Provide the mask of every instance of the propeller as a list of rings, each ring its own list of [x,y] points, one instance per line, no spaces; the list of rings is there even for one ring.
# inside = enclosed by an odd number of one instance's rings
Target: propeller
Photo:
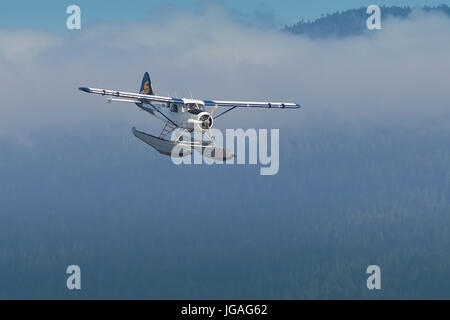
[[[200,120],[202,128],[206,130],[211,128],[213,124],[213,119],[211,115],[206,113],[202,115],[201,115],[199,120]]]
[[[200,116],[198,120],[196,119],[188,119],[187,122],[192,124],[197,125],[203,130],[207,130],[211,128],[213,125],[213,117],[209,114],[205,112],[204,113],[200,113]]]

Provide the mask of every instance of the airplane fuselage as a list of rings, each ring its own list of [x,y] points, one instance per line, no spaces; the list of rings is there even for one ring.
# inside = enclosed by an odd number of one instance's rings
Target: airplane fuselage
[[[179,99],[179,102],[171,103],[140,103],[136,105],[142,109],[148,112],[157,118],[163,121],[169,121],[179,127],[192,131],[197,127],[204,130],[209,129],[213,126],[213,118],[209,113],[205,111],[203,102],[199,100],[187,99]]]

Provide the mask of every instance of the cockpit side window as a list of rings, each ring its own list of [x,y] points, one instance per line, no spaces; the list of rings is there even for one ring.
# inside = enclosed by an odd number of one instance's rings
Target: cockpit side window
[[[170,109],[171,112],[178,112],[178,106],[175,104],[171,104]]]

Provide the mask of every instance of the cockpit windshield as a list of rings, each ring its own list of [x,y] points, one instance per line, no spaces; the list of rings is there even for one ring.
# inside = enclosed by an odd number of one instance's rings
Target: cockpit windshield
[[[202,104],[192,103],[186,103],[185,106],[187,108],[188,112],[193,114],[197,114],[204,111],[204,109]]]

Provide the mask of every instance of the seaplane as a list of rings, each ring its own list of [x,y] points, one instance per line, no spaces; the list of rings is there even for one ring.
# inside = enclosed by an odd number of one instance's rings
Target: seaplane
[[[132,133],[139,139],[146,143],[162,154],[178,157],[189,156],[193,150],[198,150],[205,156],[214,160],[225,161],[235,157],[233,152],[215,144],[214,137],[211,132],[215,120],[227,113],[237,108],[260,108],[297,109],[301,108],[300,104],[285,102],[256,102],[234,101],[204,100],[190,98],[178,98],[158,96],[153,89],[148,71],[143,77],[139,93],[135,93],[85,87],[78,88],[83,92],[107,96],[107,102],[117,102],[132,103],[165,123],[158,137],[138,130],[133,126]],[[215,116],[217,108],[227,108]],[[186,134],[190,135],[186,139]]]

